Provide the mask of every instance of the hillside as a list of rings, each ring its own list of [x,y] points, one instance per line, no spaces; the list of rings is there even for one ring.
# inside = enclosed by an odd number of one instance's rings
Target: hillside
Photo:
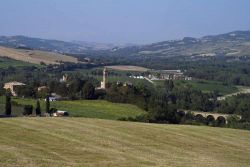
[[[145,113],[143,110],[134,105],[128,104],[117,103],[113,103],[103,100],[76,100],[74,101],[61,101],[51,102],[51,106],[60,110],[67,111],[69,112],[70,116],[75,117],[99,118],[104,119],[112,119],[116,120],[123,117],[133,117],[141,115]],[[32,104],[35,108],[36,104],[36,100],[31,99],[13,98],[13,102],[14,101],[19,104],[23,105],[27,105]],[[21,106],[13,106],[14,113],[13,114],[17,116],[22,116],[23,111],[23,107]],[[1,95],[0,100],[0,114],[2,114],[1,109],[4,110],[5,98]],[[45,111],[45,101],[41,100],[41,105],[42,111]]]
[[[163,57],[184,56],[188,56],[192,58],[199,57],[203,57],[226,56],[231,56],[235,57],[240,56],[250,56],[250,31],[237,31],[229,33],[218,35],[211,36],[207,36],[200,38],[196,38],[186,37],[181,40],[164,41],[147,45],[141,46],[137,46],[122,48],[117,48],[110,51],[113,55],[142,56],[156,56]]]
[[[71,62],[76,63],[78,62],[77,58],[56,53],[44,51],[35,50],[23,49],[18,49],[3,47],[0,46],[0,57],[7,57],[16,60],[27,62],[35,64],[39,64],[42,62],[44,62],[46,64],[59,64],[59,62]]]
[[[237,167],[235,166],[248,167],[250,164],[250,132],[240,130],[194,126],[163,125],[125,122],[79,118],[12,118],[10,119],[0,119],[0,129],[1,133],[0,138],[0,165],[5,167],[20,166],[52,166],[56,167],[66,166],[125,167],[130,167],[169,166],[178,167],[182,166],[225,167]]]
[[[145,56],[164,57],[183,56],[187,56],[188,58],[207,57],[221,56],[234,57],[239,57],[250,56],[250,31],[235,31],[233,32],[211,36],[207,36],[199,38],[186,37],[180,40],[172,40],[159,42],[151,44],[143,45],[128,44],[123,45],[115,44],[109,44],[89,42],[77,41],[68,42],[56,40],[50,40],[46,39],[34,38],[23,36],[0,36],[0,46],[5,46],[15,48],[29,48],[47,51],[59,52],[60,53],[83,54],[95,56],[97,55],[108,56],[106,55],[125,56]]]
[[[53,40],[36,38],[29,37],[23,36],[0,36],[0,46],[5,46],[15,48],[21,47],[22,48],[26,48],[24,47],[35,49],[47,51],[59,52],[64,53],[78,53],[88,49],[81,45],[75,43],[62,41],[57,40]]]

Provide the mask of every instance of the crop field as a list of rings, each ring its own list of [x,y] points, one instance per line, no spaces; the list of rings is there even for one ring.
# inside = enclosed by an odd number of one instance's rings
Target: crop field
[[[50,166],[56,167],[67,166],[102,167],[150,167],[148,166],[163,167],[167,166],[176,167],[201,167],[250,167],[250,131],[198,126],[176,125],[168,125],[137,123],[94,119],[82,118],[6,118],[0,120],[0,166],[9,167],[30,167],[39,166],[43,167]]]
[[[142,67],[138,66],[124,65],[118,65],[114,66],[106,66],[107,68],[115,70],[126,71],[130,71],[145,72],[149,70],[149,69]]]
[[[39,64],[42,62],[44,62],[46,64],[59,64],[60,61],[65,62],[72,62],[76,63],[78,62],[77,58],[76,58],[69,56],[64,55],[57,53],[48,52],[35,50],[14,49],[13,48],[0,47],[0,57],[7,57],[12,59],[21,61],[35,64]]]
[[[68,111],[71,117],[77,117],[99,118],[103,119],[111,119],[115,120],[124,117],[134,117],[139,115],[144,114],[144,111],[134,105],[128,104],[113,103],[102,100],[78,100],[74,101],[61,101],[51,102],[51,107],[56,108],[59,110]],[[33,105],[35,108],[36,102],[37,101],[30,99],[26,99],[14,98],[13,101],[20,105]],[[15,106],[14,104],[13,108],[13,114],[17,116],[22,115],[23,110],[23,106]],[[4,101],[5,101],[4,97],[0,97],[0,110],[1,108],[4,112]],[[45,103],[42,99],[40,102],[41,103],[41,107],[43,112],[45,111]]]
[[[234,93],[238,91],[238,88],[236,86],[228,85],[224,85],[223,83],[215,81],[201,80],[185,81],[181,80],[177,80],[175,81],[174,82],[176,87],[190,86],[194,88],[202,91],[206,93],[212,92],[215,91],[219,91],[220,95],[225,95]],[[156,85],[162,86],[164,82],[165,81],[154,81],[158,84]]]

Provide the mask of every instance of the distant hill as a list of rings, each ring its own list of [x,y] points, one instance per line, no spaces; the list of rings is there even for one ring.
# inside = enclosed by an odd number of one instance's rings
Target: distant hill
[[[116,48],[109,51],[114,55],[139,56],[157,56],[164,57],[183,56],[200,57],[223,56],[250,56],[250,31],[237,31],[229,33],[218,35],[211,36],[207,36],[200,38],[196,38],[186,37],[181,40],[164,41],[147,45],[122,48]]]
[[[135,46],[137,44],[120,44],[104,43],[91,42],[83,41],[72,41],[72,43],[78,44],[85,47],[86,49],[91,50],[96,50],[94,51],[103,50],[107,50],[112,49],[116,47],[123,48],[131,46]]]
[[[0,47],[0,57],[5,57],[20,61],[27,62],[35,64],[39,64],[42,62],[46,64],[58,64],[61,62],[67,62],[78,63],[78,62],[77,58],[57,53],[45,51],[36,50],[26,49],[17,49],[5,47]]]
[[[87,42],[83,43],[77,42],[68,42],[57,40],[42,39],[23,36],[0,36],[0,46],[10,47],[15,48],[20,48],[33,49],[40,50],[57,52],[62,53],[82,53],[87,50],[96,50],[105,48],[106,49],[110,49],[110,47],[102,46],[100,46],[100,44],[89,43]]]
[[[126,44],[122,45],[118,44],[111,44],[99,43],[80,41],[76,41],[68,42],[56,40],[50,40],[37,38],[33,38],[22,36],[14,36],[8,37],[4,36],[0,36],[0,46],[16,48],[32,49],[62,53],[81,54],[100,55],[131,56],[137,56],[172,57],[179,56],[202,57],[225,56],[237,57],[238,56],[250,56],[250,31],[235,31],[229,33],[198,38],[186,37],[180,40],[174,40],[166,41],[145,45],[140,45]]]

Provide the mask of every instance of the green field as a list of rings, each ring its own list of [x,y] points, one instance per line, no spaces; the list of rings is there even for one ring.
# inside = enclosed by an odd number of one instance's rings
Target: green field
[[[0,68],[6,69],[7,68],[10,66],[18,68],[19,67],[34,66],[40,66],[38,65],[37,65],[25,62],[14,60],[5,58],[1,58],[0,56]]]
[[[174,167],[201,167],[250,167],[250,131],[198,126],[164,125],[124,122],[105,120],[78,118],[8,118],[0,120],[0,166],[9,167],[18,166],[28,167],[39,166],[44,167],[48,166],[59,167],[65,166],[100,167],[165,167],[169,166]]]
[[[51,107],[57,108],[59,110],[68,111],[71,117],[85,117],[92,118],[111,119],[118,119],[122,117],[134,117],[140,115],[144,113],[144,111],[134,105],[128,104],[113,103],[102,100],[78,100],[74,101],[61,101],[51,102]],[[27,99],[13,98],[15,99],[11,99],[19,104],[24,105],[30,104],[34,106],[35,108],[36,102],[36,101],[31,99]],[[23,107],[21,106],[14,106],[13,113],[15,115],[21,115],[23,111]],[[0,100],[1,100],[0,105],[0,109],[4,110],[4,97],[1,97]],[[45,103],[42,99],[41,104],[42,111],[45,111]]]
[[[201,80],[186,81],[182,80],[178,80],[174,81],[176,87],[190,86],[196,89],[203,91],[204,93],[208,93],[216,90],[219,91],[220,95],[225,95],[237,92],[238,90],[236,86],[228,85],[226,85],[220,82],[215,81]],[[156,82],[158,86],[162,86],[164,82],[165,81],[154,81]]]

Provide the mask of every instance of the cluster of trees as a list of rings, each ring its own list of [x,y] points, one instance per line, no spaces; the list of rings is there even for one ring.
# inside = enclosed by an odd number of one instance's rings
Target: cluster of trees
[[[147,122],[162,123],[185,124],[198,124],[214,126],[226,126],[225,118],[220,117],[216,120],[212,115],[206,118],[201,115],[194,116],[190,113],[181,112],[179,109],[192,110],[207,112],[217,112],[219,111],[223,113],[234,114],[242,115],[242,119],[233,116],[228,118],[228,122],[227,126],[236,128],[240,128],[249,129],[250,115],[250,108],[249,104],[250,99],[250,95],[241,95],[243,98],[235,97],[229,101],[226,101],[221,103],[217,101],[217,93],[204,93],[200,91],[193,89],[190,87],[185,87],[176,89],[173,82],[171,81],[165,81],[164,88],[154,88],[143,85],[122,86],[114,83],[110,87],[107,91],[106,100],[113,102],[126,103],[130,103],[134,104],[143,109],[147,111],[147,114],[136,118],[121,118],[121,120],[140,121]],[[233,103],[230,101],[234,101]]]
[[[225,101],[220,102],[218,110],[218,112],[230,114],[234,114],[241,115],[242,117],[241,121],[244,122],[250,122],[250,94],[241,94],[239,95],[227,98]]]
[[[23,115],[26,116],[34,116],[34,115],[38,116],[42,116],[42,114],[40,102],[41,101],[37,100],[35,108],[34,109],[33,105],[24,105],[23,108]],[[12,106],[11,95],[8,91],[5,96],[5,116],[9,117],[12,116]],[[46,113],[51,116],[52,116],[53,113],[57,112],[57,109],[55,108],[51,108],[50,105],[49,95],[47,95],[46,100],[46,106],[45,113]],[[35,112],[35,113],[32,112],[36,111]]]
[[[7,92],[6,91],[5,100],[5,116],[11,116],[12,114],[12,108],[11,93]],[[31,105],[24,105],[23,108],[24,109],[23,114],[24,115],[26,116],[33,115],[33,106]],[[41,116],[41,109],[39,100],[37,100],[36,109],[35,107],[35,112],[36,116]]]

